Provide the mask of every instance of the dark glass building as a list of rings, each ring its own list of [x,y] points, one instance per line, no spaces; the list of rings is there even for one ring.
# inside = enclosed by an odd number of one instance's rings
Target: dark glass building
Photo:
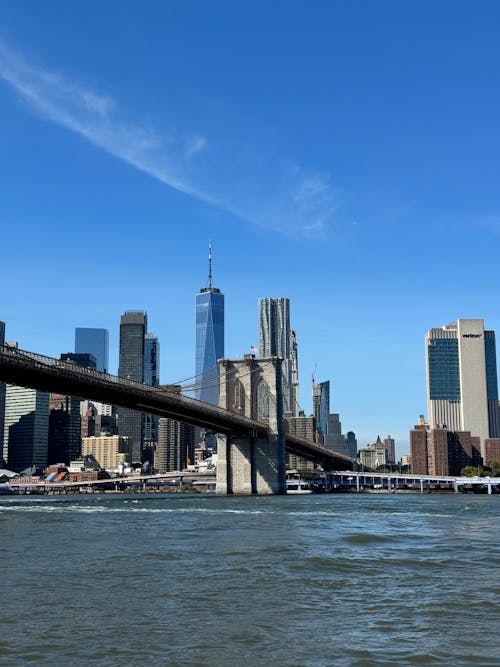
[[[211,247],[209,247],[209,267],[208,284],[206,288],[202,288],[196,298],[196,353],[195,368],[197,388],[195,395],[197,399],[215,405],[219,404],[219,376],[217,364],[217,360],[224,357],[224,296],[219,289],[212,286],[212,266]]]
[[[75,328],[75,353],[90,353],[96,358],[96,370],[103,372],[109,372],[109,335],[108,330],[96,328]]]
[[[324,444],[326,435],[328,431],[328,417],[330,413],[330,381],[325,381],[317,384],[313,384],[313,392],[312,396],[313,404],[313,413],[315,420],[315,426],[319,444]]]
[[[5,402],[5,395],[6,389],[4,383],[0,383],[0,465],[2,465],[3,455],[4,428]],[[0,345],[4,345],[5,341],[5,323],[0,320]]]
[[[159,387],[159,344],[157,336],[148,332],[145,337],[144,372],[144,384]],[[158,440],[158,416],[145,413],[143,419],[143,439],[144,445],[147,449],[149,454],[146,459],[153,463],[154,447]]]
[[[118,377],[142,383],[144,383],[145,336],[147,329],[147,314],[142,311],[128,311],[121,317],[120,330],[119,362]],[[120,435],[129,438],[133,463],[142,463],[142,444],[143,430],[141,413],[126,409],[120,408],[118,412],[118,427]]]

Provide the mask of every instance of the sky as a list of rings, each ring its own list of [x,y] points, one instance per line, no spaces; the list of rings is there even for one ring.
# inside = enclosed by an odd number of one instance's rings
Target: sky
[[[299,400],[306,413],[311,412],[311,379],[331,381],[331,412],[339,412],[344,431],[354,430],[361,447],[391,433],[400,456],[409,450],[409,431],[426,409],[424,337],[427,330],[462,318],[484,318],[486,328],[500,331],[498,300],[498,258],[500,238],[500,3],[493,1],[430,0],[222,2],[111,0],[1,0],[0,13],[0,320],[6,321],[6,337],[26,349],[54,356],[74,349],[74,327],[103,327],[110,330],[110,370],[117,371],[120,315],[126,310],[147,310],[150,331],[160,338],[162,384],[194,375],[195,294],[207,284],[208,241],[212,240],[214,283],[226,296],[226,357],[239,357],[258,344],[258,297],[289,297],[299,348]]]

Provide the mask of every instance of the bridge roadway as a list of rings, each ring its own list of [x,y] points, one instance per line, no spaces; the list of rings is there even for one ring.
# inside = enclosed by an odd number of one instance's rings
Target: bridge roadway
[[[172,389],[153,387],[114,376],[42,355],[5,346],[0,346],[0,382],[87,399],[165,417],[199,426],[221,434],[237,436],[266,436],[270,433],[267,425],[216,406],[183,396]],[[298,436],[286,434],[286,451],[319,464],[326,470],[348,470],[352,465],[351,459]]]

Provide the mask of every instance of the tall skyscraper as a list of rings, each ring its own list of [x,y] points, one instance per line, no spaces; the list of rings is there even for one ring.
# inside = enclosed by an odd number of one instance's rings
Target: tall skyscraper
[[[495,438],[500,435],[500,427],[495,342],[495,332],[484,330],[484,321],[480,319],[458,319],[457,323],[429,330],[426,335],[427,392],[430,429],[446,427],[450,431],[460,432],[469,431],[473,436],[481,438],[481,454],[484,458],[484,441],[490,437]]]
[[[284,412],[291,412],[293,416],[297,416],[299,411],[295,397],[298,392],[298,384],[295,388],[292,381],[292,354],[291,343],[292,339],[290,325],[290,304],[288,298],[267,298],[259,298],[259,356],[263,358],[277,356],[282,358]],[[297,365],[297,348],[295,343],[294,349],[295,365]]]
[[[312,391],[313,413],[316,423],[316,430],[319,444],[324,444],[326,435],[328,431],[328,417],[330,413],[330,381],[325,381],[317,384],[313,383]]]
[[[121,317],[120,326],[119,369],[118,377],[141,383],[144,383],[144,362],[145,336],[147,329],[147,314],[142,311],[128,311]],[[118,426],[120,435],[129,438],[133,463],[142,463],[142,413],[126,409],[120,408],[118,414]]]
[[[75,328],[75,353],[90,353],[96,358],[96,370],[103,372],[109,372],[109,335],[108,330],[96,328]]]
[[[224,296],[218,288],[212,286],[212,260],[211,245],[209,245],[208,282],[206,288],[202,288],[196,298],[196,348],[195,363],[196,383],[200,385],[195,394],[197,399],[215,405],[219,404],[219,375],[217,360],[224,357]]]
[[[32,466],[47,466],[48,440],[49,414],[49,393],[11,385],[6,385],[6,392],[4,435],[4,457],[7,461],[8,468],[18,472]]]
[[[156,387],[159,387],[159,344],[157,336],[148,332],[145,337],[144,372],[144,384]],[[143,438],[145,446],[153,452],[154,446],[158,439],[158,416],[145,413],[144,416],[144,433]],[[152,455],[146,458],[152,462]]]
[[[0,382],[0,465],[2,465],[3,453],[4,426],[5,404],[5,396],[6,388],[5,384]],[[5,341],[5,323],[0,320],[0,345],[4,345]]]

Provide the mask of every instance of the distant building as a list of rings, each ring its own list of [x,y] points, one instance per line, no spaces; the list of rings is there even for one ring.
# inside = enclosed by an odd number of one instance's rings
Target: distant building
[[[378,436],[376,442],[359,451],[359,459],[362,466],[368,467],[374,470],[380,466],[385,466],[387,462],[386,457],[386,449],[379,436]]]
[[[305,416],[304,413],[294,416],[290,412],[284,414],[284,422],[285,432],[308,440],[314,443],[316,436],[316,424],[314,416]],[[304,459],[294,454],[287,453],[287,457],[286,464],[288,468],[300,470],[311,470],[315,467],[313,462]]]
[[[101,435],[99,436],[87,437],[82,439],[82,457],[93,455],[102,469],[111,470],[116,468],[123,462],[131,463],[131,453],[129,443],[127,438],[116,435]]]
[[[49,424],[47,461],[49,465],[60,463],[68,463],[79,456],[81,452],[81,432],[80,409],[80,398],[51,393],[49,401]]]
[[[292,365],[297,366],[297,351],[296,342],[294,337],[293,364],[292,359],[290,317],[290,304],[288,298],[259,298],[259,358],[282,357],[283,412],[291,412],[293,416],[298,416],[298,406],[296,400],[298,393],[298,385],[294,386],[292,382]]]
[[[495,462],[500,461],[500,439],[496,438],[497,439],[486,439],[484,447],[484,463]]]
[[[446,428],[451,431],[460,432],[468,431],[474,436],[480,438],[482,455],[484,459],[484,443],[486,439],[500,437],[500,414],[498,400],[497,367],[496,360],[495,335],[494,331],[485,331],[483,319],[458,319],[456,324],[451,324],[429,330],[426,335],[427,388],[430,429]]]
[[[347,454],[351,459],[356,460],[357,458],[357,440],[354,432],[350,431],[346,435],[345,441],[347,450]]]
[[[180,422],[167,418],[160,418],[158,428],[158,441],[155,454],[154,467],[160,472],[168,472],[176,470],[182,470],[186,468],[188,464],[193,464],[195,460],[195,445],[194,438],[195,434],[193,425]]]
[[[312,398],[313,414],[316,421],[317,440],[320,444],[324,444],[326,436],[328,432],[328,419],[330,412],[330,381],[325,381],[317,384],[313,382],[312,389]]]
[[[147,329],[147,314],[142,311],[128,311],[121,317],[120,326],[120,344],[118,377],[140,383],[144,382],[144,360],[145,336]],[[142,447],[143,439],[142,425],[143,421],[141,413],[121,407],[118,412],[118,426],[120,435],[128,438],[133,463],[142,463]]]
[[[481,459],[479,450],[480,446],[479,438],[473,437],[469,431],[450,431],[444,428],[416,429],[410,430],[410,446],[411,470],[412,474],[447,475],[459,475],[464,466],[479,465]]]
[[[345,455],[349,455],[345,437],[342,433],[342,429],[339,413],[332,413],[328,415],[327,427],[327,431],[324,443],[327,448],[338,453]]]
[[[76,365],[87,368],[97,369],[97,361],[95,356],[91,353],[64,353],[60,355],[60,359],[66,361],[72,362]]]
[[[195,380],[198,387],[195,391],[196,399],[215,405],[219,404],[219,380],[217,360],[224,357],[224,296],[218,288],[212,286],[212,260],[211,245],[209,245],[208,283],[206,287],[201,289],[196,298],[196,323]]]
[[[31,466],[46,466],[48,450],[49,393],[11,385],[6,385],[4,432],[4,457],[9,469],[19,472]]]
[[[144,372],[144,384],[159,388],[160,383],[159,372],[160,367],[159,344],[157,336],[148,332],[145,337]],[[143,417],[143,441],[145,450],[149,453],[144,457],[153,464],[153,451],[158,439],[158,417],[149,413],[145,413]]]
[[[2,466],[4,437],[4,428],[5,406],[5,396],[6,388],[5,384],[0,382],[0,467]],[[5,341],[5,323],[0,320],[0,345],[4,345]]]
[[[395,440],[389,435],[383,440],[386,454],[386,462],[392,464],[396,464],[395,445]]]
[[[75,329],[75,353],[89,353],[93,355],[96,361],[96,370],[103,372],[109,372],[109,333],[107,329],[93,328],[84,328],[80,327]]]
[[[48,464],[67,463],[81,454],[81,431],[80,398],[52,393],[49,400],[49,423],[48,446]],[[59,360],[70,362],[76,365],[87,368],[96,368],[96,357],[90,353],[70,353],[62,353]]]
[[[290,362],[291,384],[291,393],[290,404],[294,415],[296,416],[300,413],[299,394],[298,357],[298,348],[296,334],[295,330],[290,330]]]

